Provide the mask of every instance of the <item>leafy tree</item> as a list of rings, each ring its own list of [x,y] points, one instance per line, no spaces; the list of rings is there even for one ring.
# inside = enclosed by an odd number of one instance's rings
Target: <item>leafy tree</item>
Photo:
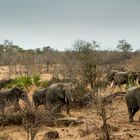
[[[119,50],[124,52],[128,52],[132,51],[132,45],[127,42],[125,41],[127,40],[119,40],[119,44],[117,45],[117,49],[119,49]]]
[[[46,52],[51,50],[51,47],[49,46],[45,46],[42,48],[43,52]]]
[[[37,53],[41,53],[42,52],[40,48],[36,48],[35,51]]]

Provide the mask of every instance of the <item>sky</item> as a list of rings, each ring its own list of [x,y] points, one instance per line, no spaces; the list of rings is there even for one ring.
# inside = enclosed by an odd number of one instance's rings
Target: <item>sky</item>
[[[117,45],[119,40],[124,39],[131,44],[134,50],[140,49],[140,0],[0,0],[0,44],[2,44],[5,39],[12,40],[14,44],[18,45],[25,49],[30,49],[41,48],[45,46],[50,46],[55,49],[59,50],[63,50],[71,48],[75,40],[81,39],[88,41],[95,40],[100,44],[100,49],[115,49]]]

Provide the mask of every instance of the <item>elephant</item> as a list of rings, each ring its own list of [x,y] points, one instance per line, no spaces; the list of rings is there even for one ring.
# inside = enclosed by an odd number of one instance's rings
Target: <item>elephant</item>
[[[40,105],[44,105],[45,107],[46,103],[46,96],[47,88],[41,88],[43,89],[39,89],[34,92],[33,97],[33,101],[35,108],[35,109]]]
[[[140,85],[140,75],[137,76],[139,77],[137,77],[139,85]]]
[[[28,100],[27,92],[25,90],[18,88],[15,87],[15,88],[3,90],[0,91],[0,109],[2,114],[4,114],[4,110],[6,106],[14,105],[14,109],[15,111],[20,110],[21,110],[19,103],[19,101],[20,99],[24,101],[27,105],[30,105],[29,98]]]
[[[135,77],[135,81],[139,80],[138,81],[138,84],[140,84],[140,72],[134,72]]]
[[[115,87],[116,85],[120,86],[124,84],[130,84],[134,85],[135,79],[134,73],[131,71],[127,71],[125,72],[117,72],[114,76],[114,83]]]
[[[54,106],[52,110],[54,113],[55,111],[60,112],[61,110],[61,106],[66,105],[66,111],[68,115],[70,112],[70,105],[73,101],[73,98],[75,93],[75,89],[74,85],[70,82],[68,83],[56,83],[49,86],[46,91],[46,109],[51,109],[48,107],[53,106]]]
[[[7,84],[9,84],[14,80],[10,79],[2,79],[0,82],[0,89],[4,88]]]
[[[119,72],[118,70],[111,70],[107,75],[107,79],[110,83],[113,82],[115,74]]]
[[[128,108],[129,118],[129,122],[133,122],[134,121],[133,118],[135,114],[140,108],[140,87],[133,87],[129,88],[126,92],[125,98],[127,107]],[[139,120],[140,122],[140,118],[139,116]]]

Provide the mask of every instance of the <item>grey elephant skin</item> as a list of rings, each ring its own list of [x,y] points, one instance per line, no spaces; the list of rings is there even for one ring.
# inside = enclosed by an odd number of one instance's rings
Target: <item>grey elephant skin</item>
[[[107,75],[107,79],[110,83],[113,82],[115,74],[119,72],[118,70],[113,70],[109,71],[109,73]]]
[[[127,71],[129,72],[117,72],[114,76],[114,85],[116,85],[120,86],[124,84],[129,84],[130,82],[133,86],[134,85],[135,77],[133,72],[131,71]]]
[[[5,107],[12,105],[14,105],[15,112],[16,111],[21,109],[19,103],[19,101],[20,99],[27,103],[27,105],[30,105],[29,98],[28,100],[27,92],[25,90],[18,88],[12,88],[14,89],[1,90],[0,93],[0,109],[2,114],[4,114],[4,111]]]
[[[74,85],[71,83],[55,83],[57,84],[53,84],[47,88],[46,97],[46,108],[50,109],[51,105],[52,106],[54,107],[52,109],[54,113],[55,111],[60,112],[61,108],[61,106],[66,105],[66,110],[68,115],[70,112],[70,105],[73,101],[73,97],[75,92]]]
[[[138,84],[140,84],[140,72],[134,72],[135,77],[135,81],[138,80]]]
[[[126,103],[128,108],[129,116],[129,122],[132,122],[133,120],[133,118],[135,114],[140,108],[140,87],[131,87],[133,88],[129,88],[126,93],[125,100],[126,98]]]
[[[44,105],[45,107],[46,103],[46,95],[47,89],[45,88],[41,89],[39,89],[34,92],[33,97],[33,101],[35,108],[36,108],[41,105]]]

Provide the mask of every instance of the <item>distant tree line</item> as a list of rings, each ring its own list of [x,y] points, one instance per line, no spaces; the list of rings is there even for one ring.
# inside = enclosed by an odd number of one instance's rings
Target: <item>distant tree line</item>
[[[61,51],[55,50],[50,46],[42,47],[43,48],[30,49],[26,50],[21,47],[14,45],[12,41],[6,40],[1,44],[0,45],[0,66],[5,66],[3,65],[9,66],[9,70],[10,74],[15,73],[13,74],[20,75],[31,75],[38,74],[46,72],[52,73],[54,75],[71,76],[76,77],[86,82],[86,83],[90,83],[90,86],[93,87],[98,76],[96,74],[98,71],[98,75],[99,74],[107,71],[113,67],[114,69],[117,68],[124,67],[127,65],[128,69],[129,68],[128,64],[133,63],[132,58],[134,61],[134,56],[138,58],[136,59],[138,64],[138,62],[140,53],[139,52],[139,51],[132,52],[132,45],[130,44],[125,40],[120,40],[117,45],[116,50],[100,50],[100,44],[94,40],[95,41],[91,41],[77,40],[73,43],[73,48],[70,49],[65,51]],[[99,72],[101,70],[103,72]]]

